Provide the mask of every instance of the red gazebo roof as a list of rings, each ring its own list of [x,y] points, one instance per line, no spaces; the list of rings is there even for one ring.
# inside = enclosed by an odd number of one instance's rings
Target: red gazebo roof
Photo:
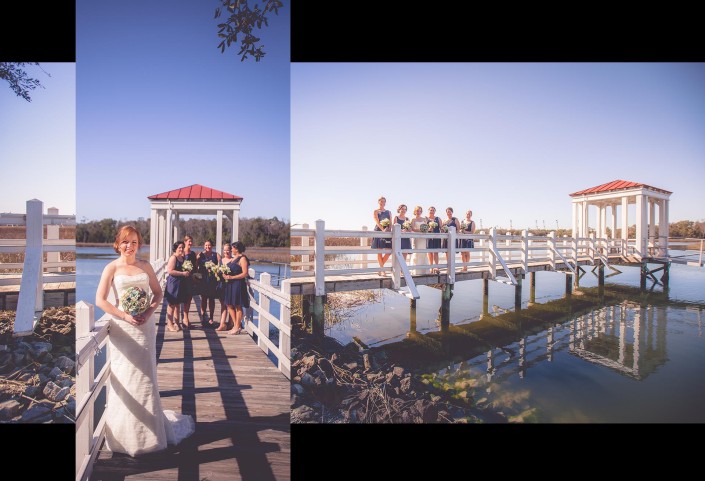
[[[153,200],[161,200],[159,199],[170,200],[242,200],[242,197],[231,194],[197,184],[194,184],[189,186],[149,196],[148,199]]]
[[[664,189],[658,188],[641,183],[621,180],[617,180],[600,185],[572,193],[570,196],[574,196],[598,193],[617,191],[639,187],[643,187],[662,192],[668,194],[673,193]]]

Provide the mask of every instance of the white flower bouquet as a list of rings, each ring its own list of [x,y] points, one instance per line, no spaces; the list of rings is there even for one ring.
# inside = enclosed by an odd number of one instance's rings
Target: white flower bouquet
[[[403,230],[408,232],[411,231],[412,225],[411,221],[409,220],[407,220],[403,222],[402,227]]]
[[[220,280],[218,276],[218,266],[214,262],[209,260],[204,263],[204,266],[208,275],[210,276],[212,275],[217,279],[215,280]]]
[[[229,275],[231,272],[230,268],[226,265],[222,264],[217,267],[217,268],[220,275]],[[216,277],[219,281],[220,279],[217,273]],[[223,277],[223,278],[227,284],[228,280]]]
[[[186,259],[182,265],[182,270],[185,271],[191,272],[193,269],[193,265],[191,261]]]
[[[420,224],[419,228],[422,233],[427,233],[429,230],[429,226],[427,223],[424,223]]]
[[[447,233],[448,231],[448,227],[447,225],[443,225],[441,228],[441,232],[443,233]]]
[[[384,219],[380,221],[380,225],[384,228],[386,229],[391,223],[392,222],[388,219]]]
[[[438,223],[437,223],[434,221],[430,221],[428,224],[429,229],[432,230],[436,229],[438,227]]]
[[[147,293],[142,289],[134,286],[127,288],[120,298],[120,304],[124,312],[128,313],[132,316],[140,314],[146,310],[149,306],[149,301]]]

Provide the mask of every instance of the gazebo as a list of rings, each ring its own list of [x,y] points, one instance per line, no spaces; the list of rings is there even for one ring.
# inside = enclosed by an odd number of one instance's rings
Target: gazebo
[[[668,252],[669,218],[668,214],[670,191],[641,183],[619,180],[600,185],[572,193],[572,224],[574,237],[588,237],[589,207],[596,206],[596,238],[607,238],[607,217],[608,207],[611,214],[611,237],[615,237],[617,226],[617,208],[621,207],[621,240],[628,241],[629,204],[635,204],[636,213],[635,217],[636,231],[635,248],[640,258],[649,257],[649,248],[658,246],[658,256],[667,258]],[[657,243],[655,231],[655,213],[658,206],[658,214],[659,237]]]
[[[149,196],[151,206],[150,251],[150,261],[165,260],[170,256],[172,243],[181,237],[178,227],[178,221],[181,215],[212,215],[216,216],[217,225],[214,249],[220,253],[223,240],[223,217],[230,219],[232,223],[232,234],[231,242],[238,240],[238,227],[240,206],[243,198],[198,184],[188,186]]]

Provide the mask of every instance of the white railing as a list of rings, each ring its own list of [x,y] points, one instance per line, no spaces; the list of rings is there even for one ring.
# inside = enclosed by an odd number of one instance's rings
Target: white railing
[[[75,420],[76,434],[76,481],[84,481],[90,478],[93,465],[105,436],[105,416],[103,416],[95,426],[95,400],[103,389],[109,390],[110,358],[107,352],[107,346],[109,339],[109,324],[110,316],[106,314],[96,321],[94,305],[80,300],[76,305],[76,399],[77,403]],[[151,263],[160,284],[164,287],[165,277],[166,261],[159,260]],[[102,349],[106,349],[106,361],[99,373],[95,375],[95,357]],[[117,302],[111,289],[107,300],[112,303]]]
[[[0,269],[22,269],[22,276],[4,276],[0,281],[1,286],[19,286],[19,294],[16,311],[16,319],[14,325],[14,336],[31,335],[43,311],[43,291],[45,282],[75,282],[75,261],[60,261],[60,252],[75,251],[75,239],[59,239],[59,230],[61,225],[75,225],[75,215],[58,215],[58,209],[49,209],[49,214],[43,214],[43,203],[35,198],[26,202],[26,214],[0,214],[0,226],[25,226],[25,239],[0,239],[0,253],[24,253],[24,263],[0,263]],[[73,272],[60,273],[63,267],[74,268]],[[47,239],[44,239],[44,225],[47,225]],[[44,261],[44,253],[47,253],[47,262]]]
[[[246,326],[247,332],[252,336],[257,334],[257,345],[266,353],[272,353],[277,359],[277,367],[287,378],[291,379],[290,366],[290,350],[291,328],[290,303],[290,279],[285,279],[280,282],[281,290],[271,285],[272,275],[266,272],[261,274],[259,280],[254,280],[255,272],[251,267],[249,273],[251,278],[249,283],[254,293],[258,293],[257,300],[251,293],[250,298],[250,305],[252,310],[257,313],[258,322],[256,326],[253,322],[248,322]],[[270,326],[275,326],[279,330],[278,347],[270,340]],[[270,313],[270,304],[272,300],[280,304],[279,319]]]
[[[434,268],[445,274],[444,282],[453,283],[461,268],[465,271],[488,271],[492,279],[513,284],[518,283],[512,271],[519,268],[526,274],[532,265],[547,264],[553,269],[570,271],[575,274],[578,263],[595,264],[595,260],[607,264],[610,257],[623,256],[628,252],[633,253],[633,248],[621,239],[586,237],[582,238],[558,237],[552,232],[545,236],[535,236],[523,231],[520,235],[502,234],[493,228],[487,233],[483,231],[475,234],[456,233],[454,227],[445,233],[402,232],[397,224],[389,232],[371,231],[364,227],[360,230],[326,230],[324,221],[318,220],[315,229],[309,229],[307,225],[290,231],[292,238],[301,238],[300,245],[291,245],[291,256],[300,256],[301,260],[291,262],[292,279],[314,277],[315,295],[325,295],[325,276],[346,276],[361,274],[391,273],[392,283],[395,289],[400,289],[400,278],[404,278],[413,295],[415,291],[414,275],[430,274]],[[416,240],[426,240],[426,246],[429,239],[445,239],[447,248],[414,248]],[[368,238],[391,238],[393,247],[385,249],[372,249],[368,244]],[[438,263],[429,263],[424,255],[419,263],[409,264],[415,254],[426,254],[432,252],[440,254]],[[375,254],[393,254],[390,261],[380,268]],[[456,246],[456,241],[474,239],[474,248],[461,248]],[[401,239],[411,239],[412,249],[401,249]],[[462,251],[470,253],[470,261],[463,262],[461,256]],[[341,239],[348,239],[352,245],[339,246]],[[403,254],[408,254],[405,262]]]

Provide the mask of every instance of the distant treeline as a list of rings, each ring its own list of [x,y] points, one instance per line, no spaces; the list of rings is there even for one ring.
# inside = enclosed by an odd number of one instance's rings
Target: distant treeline
[[[257,217],[255,218],[239,218],[239,240],[247,246],[268,247],[290,247],[290,224],[275,217],[268,219]],[[150,229],[151,219],[138,218],[134,221],[120,221],[108,218],[97,221],[86,221],[76,224],[76,240],[80,243],[113,243],[119,229],[125,225],[132,225],[141,233],[146,244],[150,244]],[[177,221],[182,235],[190,235],[194,240],[194,246],[200,246],[208,239],[215,243],[217,223],[215,219],[190,219]],[[232,229],[230,221],[223,219],[223,240],[229,240]]]

